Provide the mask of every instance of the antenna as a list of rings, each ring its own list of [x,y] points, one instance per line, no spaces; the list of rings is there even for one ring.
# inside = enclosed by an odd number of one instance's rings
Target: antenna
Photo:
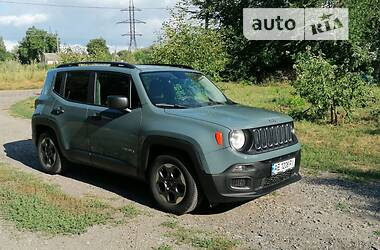
[[[130,37],[129,44],[129,51],[131,51],[138,48],[137,47],[136,36],[142,36],[142,34],[136,34],[136,24],[140,24],[141,23],[145,24],[146,22],[136,19],[135,18],[135,11],[143,11],[134,7],[134,3],[133,0],[129,0],[129,7],[120,11],[124,12],[128,12],[128,19],[124,21],[119,22],[116,24],[129,24],[129,33],[123,34],[121,35],[124,36],[128,36]]]

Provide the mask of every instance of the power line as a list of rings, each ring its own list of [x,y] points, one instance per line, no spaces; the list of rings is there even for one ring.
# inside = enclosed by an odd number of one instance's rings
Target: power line
[[[70,8],[89,9],[103,9],[116,10],[120,10],[120,8],[107,6],[102,6],[82,5],[74,5],[58,4],[40,3],[26,2],[10,1],[0,0],[0,3],[12,4],[21,5],[41,6],[51,7],[66,8]],[[140,8],[138,9],[145,10],[168,10],[171,8],[167,7],[146,7],[144,8]]]

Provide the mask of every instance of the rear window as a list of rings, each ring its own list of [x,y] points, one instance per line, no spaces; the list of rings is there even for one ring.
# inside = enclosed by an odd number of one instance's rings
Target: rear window
[[[91,73],[89,72],[67,72],[67,75],[65,89],[65,93],[64,97],[69,100],[72,101],[83,103],[88,103],[88,90],[90,79]]]
[[[60,95],[62,95],[62,87],[64,83],[65,77],[65,72],[58,72],[55,79],[54,89],[53,87],[54,92],[55,92]]]

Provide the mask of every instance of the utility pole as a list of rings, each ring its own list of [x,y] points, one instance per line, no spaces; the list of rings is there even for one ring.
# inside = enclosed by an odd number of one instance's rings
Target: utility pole
[[[60,47],[58,35],[57,30],[55,33],[56,43],[57,49],[57,53],[61,52],[60,51]]]
[[[122,34],[122,36],[129,36],[129,49],[127,50],[131,51],[138,48],[137,47],[136,36],[142,36],[142,34],[137,34],[136,31],[136,24],[142,23],[145,24],[145,22],[137,19],[135,19],[135,11],[141,11],[141,9],[134,8],[134,4],[133,0],[129,0],[129,7],[120,11],[124,12],[128,12],[128,19],[124,21],[118,22],[118,24],[129,24],[129,33]]]

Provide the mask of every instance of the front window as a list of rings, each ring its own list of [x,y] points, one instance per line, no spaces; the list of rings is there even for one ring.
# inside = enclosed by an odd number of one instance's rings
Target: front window
[[[96,72],[95,89],[95,104],[102,106],[107,106],[107,97],[113,95],[123,96],[128,98],[130,103],[130,108],[132,109],[139,108],[140,104],[139,98],[132,80],[131,76],[126,74],[114,72]]]
[[[157,72],[141,73],[140,76],[146,91],[152,103],[158,107],[169,108],[185,108],[206,106],[213,105],[224,105],[230,103],[220,90],[203,75],[199,73],[178,71],[173,71],[171,72]]]

